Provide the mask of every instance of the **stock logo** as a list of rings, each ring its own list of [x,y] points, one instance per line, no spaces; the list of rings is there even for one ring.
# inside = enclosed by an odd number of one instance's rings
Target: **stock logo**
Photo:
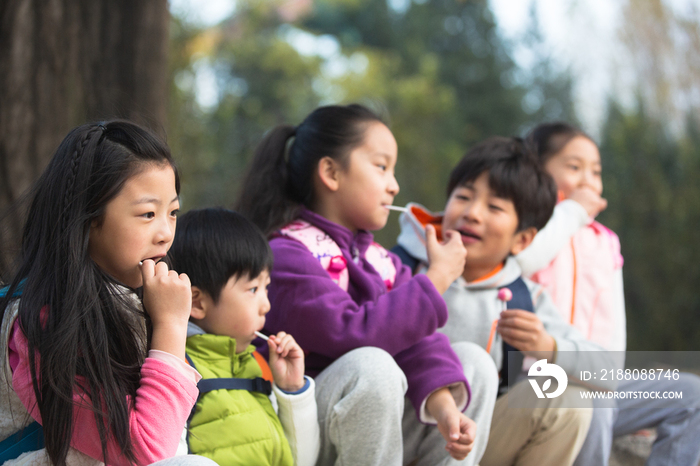
[[[552,379],[548,378],[541,388],[535,379],[528,379],[538,398],[554,398],[560,396],[565,390],[568,384],[568,378],[566,373],[559,365],[548,363],[546,359],[541,359],[531,366],[528,372],[528,377],[545,377],[553,377],[557,380],[558,386],[554,392],[548,393],[547,392],[551,385]]]

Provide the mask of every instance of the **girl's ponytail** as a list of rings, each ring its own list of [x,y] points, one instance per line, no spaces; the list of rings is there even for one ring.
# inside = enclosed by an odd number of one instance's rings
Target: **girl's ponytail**
[[[247,217],[267,234],[293,220],[297,216],[299,204],[290,198],[287,187],[288,173],[287,164],[285,157],[289,140],[296,134],[296,128],[290,125],[279,125],[268,133],[256,149],[253,160],[244,181],[236,209]]]
[[[384,123],[379,116],[362,105],[352,104],[345,106],[328,106],[316,108],[297,128],[287,125],[278,126],[268,133],[258,147],[245,179],[236,209],[251,220],[267,235],[295,219],[302,205],[311,208],[314,200],[314,173],[321,157],[332,157],[344,166],[351,151],[363,143],[366,126],[372,122]]]

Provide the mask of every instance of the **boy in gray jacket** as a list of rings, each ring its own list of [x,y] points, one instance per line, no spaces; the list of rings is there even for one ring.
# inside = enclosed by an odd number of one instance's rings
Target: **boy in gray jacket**
[[[569,408],[569,406],[591,407],[581,396],[581,388],[570,385],[562,396],[546,399],[535,409],[517,409],[508,406],[508,399],[533,397],[533,388],[524,380],[518,382],[524,357],[556,363],[572,378],[593,366],[613,367],[613,362],[600,347],[588,341],[574,328],[561,319],[552,301],[540,286],[521,277],[521,271],[513,256],[528,246],[539,229],[547,223],[556,202],[556,187],[550,176],[540,169],[534,158],[520,139],[495,137],[481,143],[468,152],[452,171],[447,191],[449,197],[443,214],[433,214],[416,204],[409,204],[408,212],[401,216],[401,231],[395,251],[409,262],[414,261],[416,272],[424,269],[427,262],[425,247],[425,227],[458,231],[468,252],[464,272],[443,295],[450,315],[446,326],[440,329],[452,342],[467,341],[476,343],[488,350],[500,371],[501,381],[486,452],[480,464],[484,466],[495,465],[572,464],[585,438],[591,417],[590,409]],[[498,298],[499,290],[506,287],[512,291],[515,298],[504,311],[503,301]]]

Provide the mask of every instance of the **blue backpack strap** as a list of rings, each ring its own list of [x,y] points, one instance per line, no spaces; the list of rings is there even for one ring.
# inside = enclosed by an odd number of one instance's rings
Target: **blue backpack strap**
[[[235,390],[244,390],[263,393],[268,396],[272,393],[272,386],[270,382],[260,377],[252,379],[236,378],[219,378],[201,379],[197,385],[199,392],[199,396],[211,391],[220,389]],[[196,367],[189,355],[185,354],[186,360],[192,367],[196,369]],[[194,407],[192,413],[194,413]]]
[[[189,365],[195,369],[196,371],[196,367],[193,361],[189,356],[187,353],[185,353],[185,357]]]
[[[223,378],[203,379],[199,381],[197,385],[200,392],[200,396],[210,391],[222,389],[233,390],[244,390],[263,393],[268,396],[272,393],[272,386],[270,382],[259,377],[254,379],[234,378]]]
[[[187,420],[186,427],[186,441],[188,449],[188,453],[191,454],[193,453],[190,447],[190,441],[189,443],[190,433],[189,426],[192,418],[195,413],[196,409],[197,402],[202,393],[199,393],[197,400],[194,405],[193,405]],[[187,353],[185,353],[185,357],[188,363],[196,370],[196,367],[194,363]]]
[[[0,464],[10,460],[15,459],[25,452],[37,451],[44,448],[44,443],[43,428],[38,422],[34,421],[33,423],[11,436],[0,442]]]
[[[524,358],[524,354],[512,346],[503,341],[503,359],[500,373],[501,379],[499,386],[499,394],[505,393],[508,388],[508,382],[510,379],[515,380],[521,371]],[[518,279],[502,288],[510,288],[513,298],[507,302],[507,309],[519,309],[535,313],[530,291],[521,276]],[[514,352],[517,353],[509,358],[507,354]],[[509,368],[509,359],[512,363]]]
[[[13,298],[20,297],[21,297],[24,286],[26,279],[22,279],[14,291],[12,295]],[[9,290],[10,289],[10,285],[0,288],[0,298],[4,298]]]
[[[263,393],[268,396],[272,393],[272,383],[262,378],[258,377],[253,379],[233,378],[220,378],[202,379],[196,384],[199,391],[197,402],[205,393],[215,390],[223,389],[232,390],[244,390]],[[186,439],[188,447],[188,452],[192,453],[189,443],[189,424],[196,410],[196,402],[191,411],[187,421],[188,430]],[[189,355],[185,354],[186,359],[189,364],[196,369],[196,367]]]
[[[390,251],[395,254],[400,258],[402,263],[407,266],[411,269],[412,273],[415,273],[416,267],[419,265],[420,261],[409,254],[407,250],[400,245],[396,244]]]
[[[0,442],[0,464],[10,460],[15,459],[25,452],[37,451],[44,448],[44,439],[42,426],[36,421],[35,421],[23,429]],[[12,298],[21,297],[26,279],[22,279],[12,294]],[[10,289],[10,285],[0,288],[0,298],[4,298]]]

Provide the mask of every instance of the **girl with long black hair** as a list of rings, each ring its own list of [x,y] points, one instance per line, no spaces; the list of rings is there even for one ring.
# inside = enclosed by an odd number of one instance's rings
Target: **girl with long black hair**
[[[7,356],[2,359],[0,390],[0,440],[37,421],[42,425],[45,448],[23,455],[22,460],[37,463],[48,457],[53,464],[149,464],[175,455],[188,416],[196,399],[199,374],[184,362],[186,331],[191,299],[189,278],[169,270],[162,260],[172,243],[179,204],[179,179],[167,145],[148,131],[126,120],[78,126],[66,136],[33,190],[16,271],[0,303],[2,318],[0,344]],[[191,457],[183,462],[210,461]]]

